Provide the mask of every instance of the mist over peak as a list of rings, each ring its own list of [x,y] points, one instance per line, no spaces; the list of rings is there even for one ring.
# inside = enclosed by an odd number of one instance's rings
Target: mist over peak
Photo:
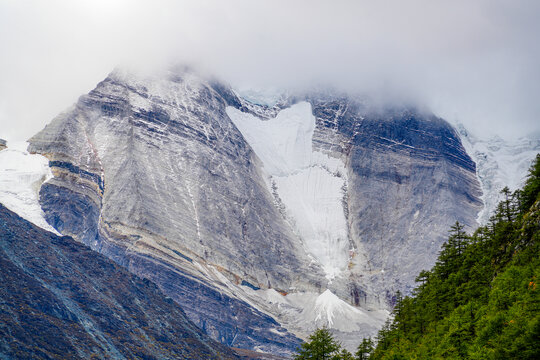
[[[540,31],[540,4],[535,1],[422,1],[314,1],[187,1],[74,1],[53,0],[45,3],[37,1],[4,1],[0,6],[0,41],[5,55],[0,59],[0,121],[3,137],[27,138],[44,126],[50,119],[76,101],[79,95],[90,90],[116,66],[128,66],[150,72],[178,63],[188,63],[231,84],[236,88],[293,89],[325,84],[348,92],[363,93],[383,102],[407,102],[429,107],[438,115],[454,122],[459,121],[479,132],[486,131],[506,137],[516,137],[540,130],[538,96],[540,92],[540,46],[535,38]]]

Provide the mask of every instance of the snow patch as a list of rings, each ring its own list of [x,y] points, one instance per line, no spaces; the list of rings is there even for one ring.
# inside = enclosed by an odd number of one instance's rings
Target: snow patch
[[[329,279],[336,276],[347,266],[349,255],[348,231],[342,203],[344,179],[334,176],[322,167],[315,166],[303,169],[293,175],[274,178],[280,197],[290,216],[295,222],[296,227],[310,253],[322,266]]]
[[[233,107],[227,107],[226,112],[263,163],[265,172],[272,176],[286,176],[310,165],[312,152],[312,139],[315,126],[315,119],[311,112],[311,105],[305,101],[280,111],[274,119],[264,121],[249,113],[245,113]]]
[[[289,317],[284,315],[284,319],[289,319],[296,326],[303,329],[314,330],[321,327],[326,327],[346,333],[356,333],[373,334],[382,327],[389,314],[386,310],[369,311],[358,308],[351,305],[341,299],[330,290],[328,289],[321,294],[309,293],[310,292],[289,294],[285,297],[287,304],[280,304],[280,311],[288,313]]]
[[[315,125],[315,118],[312,113],[311,104],[303,101],[279,112],[275,118],[268,120],[262,120],[249,113],[244,113],[233,107],[227,107],[227,113],[262,162],[264,171],[270,179],[269,183],[274,185],[273,191],[285,207],[285,211],[297,233],[302,239],[307,252],[317,260],[324,270],[329,280],[335,277],[348,267],[349,253],[348,229],[343,206],[344,190],[346,186],[346,174],[343,162],[339,159],[330,157],[326,154],[313,150],[312,141]]]
[[[0,152],[0,203],[23,218],[44,229],[61,236],[53,227],[46,222],[43,212],[39,203],[39,190],[42,184],[52,178],[52,174],[48,165],[49,163],[48,159],[43,156],[36,154],[29,154],[26,150],[28,143],[24,142],[8,142],[9,147]]]
[[[343,319],[350,319],[351,315],[363,315],[360,310],[346,303],[334,294],[328,289],[316,298],[314,312],[316,315],[314,321],[317,322],[322,320],[328,327],[333,328],[334,326],[334,320]]]

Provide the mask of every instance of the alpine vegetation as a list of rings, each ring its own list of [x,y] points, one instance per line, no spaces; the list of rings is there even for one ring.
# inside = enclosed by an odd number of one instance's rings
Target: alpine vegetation
[[[487,225],[478,228],[471,236],[464,232],[462,224],[456,223],[451,229],[449,238],[444,244],[434,267],[429,271],[422,271],[417,278],[418,285],[411,296],[397,296],[393,312],[393,320],[389,320],[377,336],[377,345],[369,359],[431,359],[435,358],[476,359],[538,359],[540,355],[540,195],[540,153],[531,168],[524,186],[512,193],[506,188],[502,191],[503,198]]]

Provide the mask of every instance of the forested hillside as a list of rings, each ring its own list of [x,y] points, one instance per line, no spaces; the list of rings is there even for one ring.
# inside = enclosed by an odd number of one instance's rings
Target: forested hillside
[[[527,181],[522,189],[512,193],[507,188],[503,190],[504,198],[487,225],[480,228],[472,235],[466,234],[458,222],[452,227],[448,240],[443,246],[435,266],[429,271],[422,271],[417,278],[418,286],[412,296],[403,297],[398,293],[394,310],[394,320],[388,322],[378,335],[376,347],[369,359],[432,359],[436,358],[455,359],[540,359],[540,353],[540,248],[539,244],[540,210],[540,154],[536,159],[530,170]]]

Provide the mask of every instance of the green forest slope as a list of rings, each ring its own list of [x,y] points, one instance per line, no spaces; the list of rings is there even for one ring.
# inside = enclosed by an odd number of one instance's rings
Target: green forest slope
[[[376,347],[369,359],[540,359],[540,248],[539,244],[540,210],[540,156],[538,154],[523,188],[511,194],[507,189],[503,190],[504,199],[487,225],[480,228],[472,235],[466,234],[460,224],[453,226],[448,240],[443,246],[435,266],[429,271],[423,271],[416,279],[419,285],[411,297],[401,297],[398,293],[393,320],[388,322],[378,335]]]

